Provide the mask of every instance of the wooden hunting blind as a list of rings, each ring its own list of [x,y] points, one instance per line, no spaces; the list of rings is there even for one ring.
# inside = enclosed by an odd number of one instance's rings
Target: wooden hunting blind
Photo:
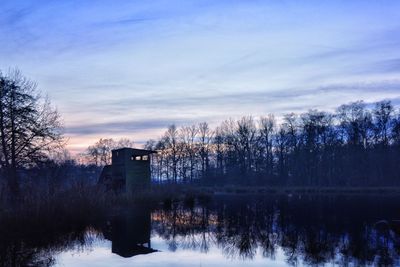
[[[106,185],[110,189],[120,192],[132,193],[139,189],[141,189],[149,187],[151,182],[150,161],[150,155],[157,152],[155,151],[130,148],[122,148],[120,149],[112,150],[112,164],[104,167],[100,177],[99,182]]]

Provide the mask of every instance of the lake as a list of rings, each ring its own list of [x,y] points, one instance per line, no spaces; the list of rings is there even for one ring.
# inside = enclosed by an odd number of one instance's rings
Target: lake
[[[137,206],[115,211],[104,219],[92,225],[81,226],[76,231],[60,233],[56,238],[43,236],[43,240],[29,240],[22,244],[1,244],[1,261],[9,264],[14,262],[34,266],[225,266],[325,266],[400,266],[400,196],[359,195],[282,195],[278,196],[240,195],[219,195],[210,200],[195,203],[189,200],[183,203],[168,203],[156,208]]]

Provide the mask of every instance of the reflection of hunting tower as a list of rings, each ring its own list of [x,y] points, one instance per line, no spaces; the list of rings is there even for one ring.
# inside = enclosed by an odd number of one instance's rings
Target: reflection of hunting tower
[[[112,242],[112,253],[118,254],[119,256],[126,257],[130,257],[138,255],[151,253],[157,251],[151,248],[151,215],[150,210],[144,207],[133,207],[128,212],[119,214],[111,218],[107,223],[103,229],[104,237]]]
[[[150,154],[155,153],[155,151],[129,148],[120,148],[112,151],[112,164],[104,167],[100,176],[99,183],[104,184],[108,189],[112,189],[118,192],[124,192],[131,193],[138,189],[142,189],[150,186],[151,181],[150,164]]]

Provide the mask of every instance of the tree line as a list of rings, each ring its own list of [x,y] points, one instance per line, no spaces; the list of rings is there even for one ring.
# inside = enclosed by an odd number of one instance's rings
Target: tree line
[[[256,118],[248,115],[237,120],[229,119],[212,129],[206,122],[194,125],[178,127],[171,125],[159,140],[149,140],[144,148],[159,151],[152,159],[152,168],[154,179],[160,182],[166,181],[178,183],[194,182],[207,184],[278,185],[307,186],[343,186],[396,185],[400,184],[400,114],[390,101],[383,101],[368,105],[361,100],[340,106],[333,112],[313,110],[300,114],[290,113],[277,120],[273,114]]]
[[[87,148],[85,152],[84,152],[79,155],[79,159],[82,164],[99,166],[100,167],[111,164],[111,158],[112,150],[127,147],[133,148],[134,144],[134,141],[126,138],[122,138],[118,140],[114,140],[113,138],[101,138],[95,143]]]
[[[272,114],[259,117],[246,116],[236,120],[230,118],[212,129],[207,122],[179,127],[171,125],[159,140],[149,140],[144,148],[159,151],[152,159],[152,172],[154,180],[161,182],[217,184],[319,186],[386,185],[400,185],[400,113],[389,100],[370,104],[359,101],[342,105],[333,112],[313,110],[300,114],[289,113],[278,119]],[[88,175],[94,178],[99,172],[99,167],[110,164],[112,148],[131,147],[135,144],[130,139],[101,139],[87,150],[79,164],[68,155],[60,157],[65,151],[62,121],[59,114],[47,98],[40,94],[36,84],[22,75],[19,71],[13,70],[6,73],[0,72],[0,179],[0,189],[6,188],[15,195],[19,194],[22,181],[32,180],[35,176],[49,176],[43,174],[61,167],[71,171],[59,173],[60,180],[67,180],[74,176]],[[48,177],[49,185],[58,179]],[[84,165],[91,165],[97,168],[80,168]]]

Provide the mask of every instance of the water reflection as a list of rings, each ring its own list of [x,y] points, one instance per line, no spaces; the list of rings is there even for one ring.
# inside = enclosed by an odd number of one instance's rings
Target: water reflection
[[[163,260],[163,253],[178,254],[185,251],[202,255],[218,253],[229,262],[240,260],[242,264],[276,259],[283,260],[288,265],[320,265],[327,264],[364,266],[369,265],[385,266],[400,265],[400,206],[399,197],[345,196],[295,196],[291,197],[221,196],[207,203],[195,204],[174,203],[168,206],[157,209],[135,207],[112,216],[97,224],[85,224],[73,229],[65,229],[61,231],[28,231],[18,234],[18,238],[14,238],[12,231],[7,234],[3,231],[0,243],[0,260],[3,266],[51,266],[57,263],[58,254],[100,253],[99,240],[109,240],[112,254],[121,259],[136,259],[138,255],[146,256],[145,261],[151,259],[152,263]],[[96,262],[85,262],[85,266]],[[130,262],[119,262],[122,266]],[[152,253],[159,250],[164,252]]]
[[[151,248],[151,243],[150,239],[151,233],[151,211],[148,209],[143,207],[139,208],[137,207],[129,212],[125,212],[116,216],[111,217],[109,221],[108,219],[103,230],[104,238],[111,241],[112,245],[112,252],[122,257],[127,258],[142,254],[148,254],[157,251]]]
[[[0,248],[0,266],[5,267],[16,266],[53,266],[56,262],[55,255],[63,251],[68,250],[83,251],[92,247],[93,243],[99,238],[99,234],[97,230],[90,227],[71,229],[59,229],[56,231],[45,226],[43,227],[26,225],[24,230],[18,229],[18,233],[11,230],[1,229]]]
[[[207,206],[195,207],[186,207],[179,204],[174,206],[169,210],[157,210],[152,213],[153,230],[167,241],[171,250],[175,250],[179,247],[184,248],[198,248],[205,253],[211,245],[216,245],[227,258],[253,259],[260,248],[264,257],[275,258],[278,247],[283,250],[288,264],[293,265],[301,263],[309,265],[316,265],[326,263],[366,265],[395,265],[399,263],[400,239],[399,205],[394,198],[356,197],[314,197],[291,198],[285,197],[270,199],[250,197],[221,198]]]

